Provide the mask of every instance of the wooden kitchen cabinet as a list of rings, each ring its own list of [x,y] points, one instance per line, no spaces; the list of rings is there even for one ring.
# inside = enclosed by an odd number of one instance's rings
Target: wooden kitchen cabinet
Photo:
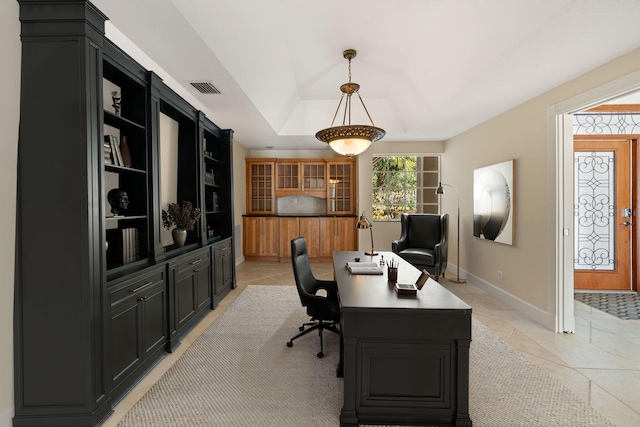
[[[326,164],[324,160],[320,159],[279,159],[276,161],[275,174],[275,193],[276,197],[281,197],[301,195],[326,198]]]
[[[279,260],[279,217],[249,217],[245,216],[243,219],[243,250],[246,260],[258,260],[256,259],[275,261]]]
[[[275,212],[275,196],[274,181],[275,159],[246,159],[246,170],[247,178],[246,182],[247,204],[247,213],[254,214],[270,214]]]
[[[327,159],[327,173],[329,181],[326,198],[327,200],[327,213],[332,214],[355,214],[355,180],[355,160],[343,159]]]
[[[291,262],[291,240],[297,237],[305,237],[307,244],[307,250],[310,260],[315,260],[319,258],[320,254],[320,217],[280,217],[280,247],[279,256],[281,262]]]
[[[332,251],[353,251],[357,250],[357,230],[356,228],[357,218],[353,217],[322,217],[320,220],[320,258],[325,261],[330,261],[332,258]]]

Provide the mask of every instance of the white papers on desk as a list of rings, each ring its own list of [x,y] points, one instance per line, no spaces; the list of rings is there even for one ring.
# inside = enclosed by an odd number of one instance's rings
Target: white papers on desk
[[[377,263],[373,262],[347,262],[346,267],[352,275],[353,274],[380,275],[384,274],[383,273],[383,268],[378,265]]]

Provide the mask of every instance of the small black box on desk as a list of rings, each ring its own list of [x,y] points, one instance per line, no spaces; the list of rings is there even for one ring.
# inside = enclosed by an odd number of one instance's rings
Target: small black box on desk
[[[427,281],[430,275],[427,270],[423,269],[421,274],[417,280],[415,284],[407,284],[395,283],[395,289],[398,295],[415,296],[417,295],[417,291],[422,289],[422,288]]]

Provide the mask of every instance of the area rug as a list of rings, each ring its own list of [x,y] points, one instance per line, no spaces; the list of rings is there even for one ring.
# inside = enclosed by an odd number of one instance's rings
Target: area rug
[[[575,300],[623,320],[640,320],[640,295],[637,293],[607,293],[599,292],[595,293],[591,292],[574,292],[574,298]]]
[[[249,286],[121,420],[118,427],[306,426],[328,427],[338,426],[343,397],[343,380],[335,376],[339,347],[338,336],[325,333],[325,357],[318,360],[319,340],[315,333],[295,341],[291,349],[285,343],[298,332],[298,326],[307,320],[294,286]],[[474,318],[470,356],[470,414],[474,427],[495,427],[614,426],[585,402],[525,358]]]

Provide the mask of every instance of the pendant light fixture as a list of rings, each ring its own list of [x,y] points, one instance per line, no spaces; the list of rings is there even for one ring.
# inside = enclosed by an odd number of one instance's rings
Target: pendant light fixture
[[[337,109],[330,127],[317,132],[315,136],[319,140],[328,144],[333,150],[342,155],[351,157],[359,154],[363,152],[374,142],[384,137],[386,132],[382,129],[375,126],[359,93],[360,85],[351,81],[351,61],[356,55],[356,50],[352,49],[348,49],[343,52],[343,57],[349,61],[348,70],[349,82],[341,85],[340,89],[342,93]],[[351,99],[354,92],[358,96],[371,125],[351,125]],[[335,121],[346,94],[346,99],[344,106],[343,118],[341,126],[334,126]]]

